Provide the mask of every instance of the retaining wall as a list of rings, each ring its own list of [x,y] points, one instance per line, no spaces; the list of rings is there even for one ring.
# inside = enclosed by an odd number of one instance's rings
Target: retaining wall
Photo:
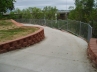
[[[90,60],[97,66],[97,39],[95,38],[91,38],[89,43],[88,46],[87,53]]]
[[[26,47],[32,45],[41,41],[45,38],[44,31],[45,30],[41,27],[37,27],[39,28],[39,30],[33,33],[22,37],[17,39],[6,41],[8,42],[4,42],[0,44],[0,53],[2,53],[14,50]],[[22,25],[19,25],[20,24],[16,22],[15,24],[17,24],[20,26]],[[27,26],[25,27],[29,27],[31,26]],[[15,21],[14,20],[14,22],[15,22]],[[35,27],[36,27],[36,26],[35,25]]]

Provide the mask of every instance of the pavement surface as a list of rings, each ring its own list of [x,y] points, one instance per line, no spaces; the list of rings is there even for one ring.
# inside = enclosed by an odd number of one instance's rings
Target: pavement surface
[[[73,35],[69,33],[60,31],[61,30],[53,29],[48,27],[44,27],[45,35],[45,39],[39,43],[33,45],[25,48],[1,54],[0,55],[0,72],[95,72],[97,71],[96,69],[92,67],[92,64],[87,57],[86,51],[87,47],[87,42],[80,38]],[[28,25],[30,25],[29,23]]]

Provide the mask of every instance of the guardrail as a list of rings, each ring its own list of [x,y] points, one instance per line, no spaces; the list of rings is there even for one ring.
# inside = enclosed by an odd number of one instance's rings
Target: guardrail
[[[88,23],[84,23],[80,21],[71,20],[67,19],[69,20],[53,20],[39,19],[17,19],[15,20],[22,23],[26,23],[35,24],[48,26],[52,28],[55,28],[67,31],[73,33],[73,34],[81,37],[85,39],[89,42],[91,37],[92,37],[92,28]]]

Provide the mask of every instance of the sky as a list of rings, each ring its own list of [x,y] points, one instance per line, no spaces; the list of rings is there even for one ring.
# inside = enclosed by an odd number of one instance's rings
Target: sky
[[[62,10],[68,10],[69,6],[74,6],[74,0],[16,0],[15,4],[15,8],[24,9],[24,8],[33,7],[41,8],[42,9],[46,6],[52,6],[52,7],[56,6],[57,9]]]

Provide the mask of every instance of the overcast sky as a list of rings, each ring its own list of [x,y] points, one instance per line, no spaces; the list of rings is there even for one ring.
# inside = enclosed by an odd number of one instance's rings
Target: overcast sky
[[[63,10],[68,10],[69,5],[70,6],[74,6],[74,0],[16,0],[15,7],[16,8],[25,9],[23,8],[31,7],[35,7],[42,8],[46,6],[56,6],[58,8],[56,9]]]

